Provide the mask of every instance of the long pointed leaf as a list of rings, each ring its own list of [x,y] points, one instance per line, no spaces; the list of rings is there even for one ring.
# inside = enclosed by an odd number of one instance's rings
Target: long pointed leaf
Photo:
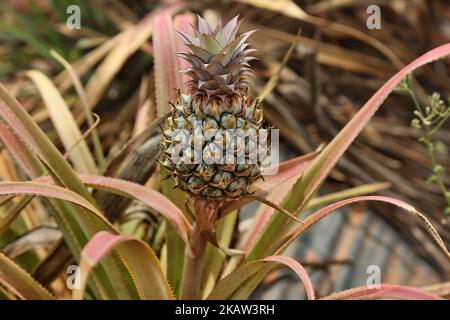
[[[277,251],[283,252],[301,233],[318,221],[332,212],[343,206],[357,202],[366,201],[374,201],[390,203],[404,210],[415,218],[419,218],[432,238],[445,255],[446,255],[450,261],[450,254],[444,242],[436,230],[426,217],[415,209],[414,207],[400,200],[389,197],[381,196],[359,196],[361,197],[356,197],[339,201],[316,211],[304,220],[304,224],[295,228],[283,238],[284,245]]]
[[[314,300],[315,296],[312,283],[306,271],[302,265],[292,258],[285,256],[270,256],[265,258],[249,262],[241,266],[229,275],[218,282],[217,286],[216,286],[208,297],[209,300],[228,299],[247,299],[247,293],[241,289],[242,285],[244,284],[249,287],[254,287],[261,281],[256,277],[262,269],[266,273],[278,264],[284,264],[293,270],[299,277],[305,286],[308,299]]]
[[[179,73],[182,60],[175,55],[176,51],[180,49],[178,38],[175,34],[175,27],[170,16],[165,13],[161,13],[155,18],[154,25],[154,34],[153,38],[155,66],[155,89],[157,113],[160,117],[168,111],[169,106],[169,102],[174,102],[176,97],[177,89],[182,89],[183,84],[181,74]],[[171,225],[166,225],[166,236],[167,250],[166,252],[167,260],[172,262],[167,265],[167,273],[169,281],[173,285],[176,295],[180,291],[181,285],[181,277],[184,264],[184,260],[185,242],[174,231]],[[180,208],[184,208],[185,194],[179,190],[173,189],[173,181],[169,180],[165,180],[162,184],[163,193]],[[181,15],[175,22],[176,26],[184,28],[189,19],[189,15]]]
[[[182,239],[186,241],[191,229],[191,226],[180,209],[172,202],[162,194],[154,190],[132,182],[113,178],[99,176],[79,175],[80,179],[88,186],[123,195],[140,201],[162,214],[172,225],[181,237]]]
[[[91,174],[97,173],[94,160],[86,142],[66,103],[56,88],[47,76],[41,72],[36,70],[32,70],[25,73],[36,85],[43,99],[48,110],[54,126],[63,144],[66,151],[70,150],[69,157],[71,159],[76,170],[82,173]]]
[[[379,288],[370,289],[365,286],[334,293],[321,299],[322,300],[378,300],[383,299],[406,300],[442,300],[442,298],[437,295],[418,288],[396,285],[381,284]]]
[[[399,207],[415,217],[420,219],[433,239],[450,261],[450,253],[436,230],[426,218],[426,217],[410,205],[400,200],[388,197],[380,196],[362,196],[349,199],[343,200],[325,207],[315,212],[305,219],[303,224],[295,228],[290,232],[282,237],[280,240],[282,246],[276,249],[276,245],[268,249],[275,250],[277,255],[281,255],[305,230],[324,217],[341,207],[353,203],[363,201],[377,201],[389,203]],[[260,265],[259,270],[253,270],[251,282],[244,279],[239,283],[235,284],[236,288],[233,294],[243,299],[247,298],[256,287],[258,283],[262,280],[270,269]],[[241,272],[242,268],[250,263],[250,262],[241,266],[230,275]]]
[[[155,90],[157,106],[157,112],[158,116],[164,115],[168,110],[169,106],[169,102],[174,102],[176,97],[176,90],[182,88],[181,76],[178,73],[180,68],[176,54],[176,41],[172,19],[168,14],[162,14],[156,15],[154,22],[154,34],[153,38],[155,66]]]
[[[78,194],[68,189],[51,184],[39,182],[33,182],[29,181],[27,182],[0,182],[0,195],[29,195],[49,197],[71,202],[88,210],[95,214],[97,218],[109,224],[100,211],[87,200]]]
[[[49,293],[28,274],[5,255],[0,251],[0,284],[5,287],[12,292],[17,296],[22,299],[41,300],[50,300],[55,298]]]
[[[17,136],[12,133],[10,129],[6,127],[2,120],[0,123],[0,138],[4,144],[8,149],[12,155],[26,173],[32,178],[38,177],[41,173],[45,170],[38,158],[31,152]]]
[[[269,256],[261,260],[266,261],[271,261],[283,264],[287,266],[293,270],[299,277],[305,286],[307,296],[309,300],[315,300],[315,295],[313,285],[309,276],[303,266],[297,261],[287,256]]]
[[[292,190],[292,194],[287,200],[284,206],[289,212],[302,210],[307,204],[309,200],[326,178],[329,173],[339,159],[352,142],[362,130],[387,97],[395,88],[398,83],[407,75],[423,65],[444,57],[450,54],[450,44],[445,44],[426,53],[412,62],[397,73],[376,92],[361,109],[320,154],[308,168],[297,182]],[[247,261],[273,254],[273,249],[277,246],[272,246],[274,239],[280,239],[282,234],[289,228],[290,222],[284,215],[275,215],[260,236],[258,241],[252,249],[250,253],[246,258]],[[282,245],[279,241],[278,247]],[[268,247],[272,247],[271,251]]]
[[[18,101],[9,94],[4,86],[0,83],[0,116],[14,135],[18,136],[23,142],[46,166],[56,184],[63,185],[88,201],[95,207],[95,202],[90,193],[57,149]],[[99,219],[93,219],[80,208],[61,201],[51,201],[55,209],[50,211],[63,232],[66,241],[74,258],[78,259],[83,245],[98,231],[113,228],[106,221]],[[100,298],[131,298],[137,296],[136,287],[130,277],[127,266],[121,261],[119,256],[114,256],[115,262],[110,258],[105,259],[101,266],[95,269],[95,275],[91,283],[94,293]]]
[[[117,235],[107,232],[99,232],[94,236],[84,248],[81,254],[80,269],[82,282],[80,290],[74,290],[74,297],[80,299],[84,290],[85,285],[90,272],[109,252],[115,248],[121,253],[122,258],[126,260],[135,267],[132,271],[133,276],[138,284],[140,295],[142,299],[173,299],[174,297],[164,275],[158,259],[149,246],[140,240],[126,235]]]
[[[295,182],[302,174],[307,167],[317,156],[317,152],[313,152],[285,161],[279,164],[278,172],[274,175],[265,176],[264,180],[255,182],[252,186],[252,190],[256,192],[261,197],[267,197],[271,192],[275,192],[278,187],[285,184],[292,186]],[[242,199],[242,200],[226,203],[222,209],[221,209],[224,215],[238,209],[243,206],[243,205],[252,201],[252,199]]]
[[[81,175],[80,173],[79,178],[87,185],[101,190],[110,192],[141,201],[161,214],[170,222],[181,237],[186,241],[191,230],[191,226],[180,209],[172,202],[162,194],[154,190],[135,183],[123,180],[101,176]],[[38,180],[47,183],[51,183],[51,179],[48,177],[43,177]]]

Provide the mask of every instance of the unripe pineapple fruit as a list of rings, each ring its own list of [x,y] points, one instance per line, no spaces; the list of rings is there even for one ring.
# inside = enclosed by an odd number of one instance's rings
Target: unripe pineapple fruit
[[[191,64],[184,72],[191,78],[187,85],[189,91],[185,94],[178,93],[172,112],[166,119],[163,130],[164,138],[162,145],[164,157],[162,162],[176,182],[176,186],[184,190],[192,197],[208,198],[218,200],[231,200],[241,198],[249,194],[249,185],[261,176],[261,160],[264,153],[258,152],[258,137],[263,128],[263,115],[259,103],[251,103],[248,93],[252,73],[248,62],[256,58],[250,55],[255,49],[249,49],[246,41],[252,32],[248,32],[237,37],[238,24],[238,16],[223,26],[220,22],[214,29],[202,18],[198,16],[198,27],[194,29],[195,36],[179,33],[190,53],[177,53]]]

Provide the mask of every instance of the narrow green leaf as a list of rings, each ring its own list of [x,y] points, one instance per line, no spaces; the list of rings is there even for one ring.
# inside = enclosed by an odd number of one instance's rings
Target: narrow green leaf
[[[55,298],[35,281],[31,276],[18,266],[10,259],[0,251],[0,284],[5,287],[12,292],[17,296],[22,299],[39,300],[51,300]]]
[[[138,200],[144,203],[165,217],[172,225],[184,241],[187,241],[187,238],[191,230],[191,226],[180,209],[176,205],[163,195],[156,191],[141,185],[131,182],[123,180],[101,176],[79,175],[79,178],[88,186],[118,194]],[[50,178],[43,178],[40,180],[50,182]]]
[[[56,184],[65,186],[89,202],[97,209],[94,199],[67,162],[45,134],[21,105],[9,94],[4,86],[0,83],[0,116],[15,135],[19,137],[29,149],[33,151],[40,160],[45,164]],[[56,209],[51,211],[62,232],[74,258],[78,260],[82,248],[95,233],[101,230],[107,230],[112,227],[103,219],[93,219],[81,208],[62,202],[52,202]],[[117,255],[111,258],[106,258],[99,268],[94,269],[95,275],[90,283],[98,298],[133,298],[137,297],[136,287],[126,267]]]
[[[94,160],[86,142],[67,105],[63,98],[56,88],[47,76],[41,72],[36,70],[32,70],[25,73],[36,85],[44,101],[53,123],[64,146],[66,151],[70,151],[69,156],[76,170],[79,172],[87,174],[96,174],[97,171]]]
[[[173,299],[174,297],[166,280],[159,262],[156,256],[148,245],[137,239],[130,236],[113,234],[109,232],[98,232],[89,242],[84,248],[81,254],[80,270],[82,279],[80,290],[74,290],[74,299],[81,299],[83,294],[87,279],[91,271],[109,252],[115,248],[130,267],[130,272],[138,287],[140,298],[145,299]]]
[[[204,272],[202,282],[202,295],[205,297],[209,295],[219,278],[226,258],[225,253],[218,248],[208,244],[205,254],[204,263]],[[218,222],[217,233],[217,241],[221,247],[226,248],[230,246],[237,220],[238,215],[238,211],[234,211],[226,216]]]

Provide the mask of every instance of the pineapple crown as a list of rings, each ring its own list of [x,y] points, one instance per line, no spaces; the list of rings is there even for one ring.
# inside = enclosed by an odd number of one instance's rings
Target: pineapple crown
[[[211,27],[206,20],[198,15],[198,24],[197,28],[193,26],[194,34],[194,38],[184,32],[178,31],[185,45],[189,48],[191,52],[179,52],[176,54],[189,62],[191,66],[182,72],[188,75],[191,79],[187,84],[189,93],[198,96],[203,96],[209,98],[218,98],[229,97],[235,95],[243,95],[248,91],[248,87],[251,83],[250,79],[253,75],[248,62],[257,58],[250,55],[256,49],[248,49],[247,39],[254,31],[249,31],[237,37],[237,33],[240,22],[237,16],[232,19],[224,27],[220,21],[215,28]]]

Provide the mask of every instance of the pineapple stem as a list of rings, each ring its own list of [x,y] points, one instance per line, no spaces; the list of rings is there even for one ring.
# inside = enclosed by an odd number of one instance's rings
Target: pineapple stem
[[[219,203],[216,201],[201,199],[195,199],[194,203],[195,213],[195,221],[192,230],[188,246],[186,246],[185,256],[185,260],[181,293],[181,299],[190,300],[200,299],[200,295],[201,279],[203,267],[203,260],[207,242],[207,235],[214,230],[215,223],[219,207]]]

